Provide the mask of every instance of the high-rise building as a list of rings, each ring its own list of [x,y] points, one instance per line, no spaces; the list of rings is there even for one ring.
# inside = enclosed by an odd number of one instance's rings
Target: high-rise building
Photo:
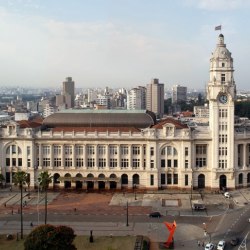
[[[157,118],[162,118],[164,113],[164,85],[163,83],[159,83],[159,79],[152,79],[151,83],[147,85],[146,105],[147,110],[154,112],[156,114]]]
[[[187,99],[187,87],[178,85],[174,85],[172,89],[172,103],[175,104],[182,102],[185,102]]]
[[[127,100],[127,109],[132,110],[137,110],[135,109],[141,110],[146,109],[146,88],[142,86],[138,86],[137,88],[134,88],[128,91]]]
[[[66,109],[73,108],[74,108],[75,104],[75,82],[72,81],[72,77],[68,77],[67,76],[66,81],[63,82],[63,87],[62,94],[56,96],[56,106],[61,107],[65,107]]]
[[[73,108],[74,106],[75,89],[75,84],[73,80],[72,82],[72,77],[68,77],[67,76],[66,81],[63,82],[63,94],[65,97],[65,101],[68,108]]]

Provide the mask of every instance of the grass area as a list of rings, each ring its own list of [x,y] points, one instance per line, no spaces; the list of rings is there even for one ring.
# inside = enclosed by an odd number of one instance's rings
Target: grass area
[[[127,250],[132,250],[134,249],[135,241],[136,237],[130,236],[126,236],[108,237],[102,236],[96,237],[94,235],[94,242],[92,243],[89,242],[89,237],[87,236],[77,236],[74,241],[74,243],[77,249],[82,250],[118,250],[122,249]],[[0,249],[3,250],[23,250],[24,248],[23,244],[24,240],[22,240],[16,241],[16,238],[12,240],[8,240],[6,239],[6,235],[0,235]]]

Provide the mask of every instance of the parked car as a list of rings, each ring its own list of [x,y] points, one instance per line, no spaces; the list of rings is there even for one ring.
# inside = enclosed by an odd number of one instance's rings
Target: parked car
[[[214,244],[212,243],[207,243],[205,247],[205,250],[213,250],[214,248]]]
[[[231,239],[230,244],[233,246],[237,246],[239,242],[239,238],[235,237]]]
[[[160,218],[162,216],[160,212],[153,212],[149,214],[149,217],[155,217]]]
[[[192,207],[193,209],[198,211],[201,210],[206,210],[206,206],[204,204],[200,204],[196,203],[192,205]]]
[[[217,250],[224,250],[225,248],[226,243],[225,240],[222,240],[218,242],[217,246]]]
[[[228,192],[225,192],[224,195],[226,198],[230,198],[231,196],[232,195]]]

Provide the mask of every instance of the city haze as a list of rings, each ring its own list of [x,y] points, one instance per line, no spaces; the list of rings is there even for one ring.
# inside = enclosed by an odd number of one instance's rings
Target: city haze
[[[0,87],[8,86],[37,87],[59,87],[66,76],[72,76],[77,88],[102,87],[108,86],[114,88],[123,87],[128,88],[149,83],[152,78],[159,78],[161,82],[165,83],[165,88],[170,88],[175,84],[181,84],[191,88],[203,89],[208,80],[209,62],[209,56],[208,51],[213,51],[219,32],[215,30],[215,26],[222,25],[221,33],[225,35],[225,42],[233,53],[235,71],[235,80],[239,89],[248,89],[250,76],[247,60],[250,56],[249,44],[250,40],[249,32],[246,28],[250,22],[249,12],[250,6],[249,1],[219,0],[191,0],[169,1],[159,0],[155,1],[143,0],[134,1],[130,0],[123,1],[111,0],[103,1],[99,0],[83,1],[78,0],[72,1],[58,0],[54,1],[42,0],[1,1],[0,3],[0,24],[1,28],[0,39],[1,76]]]

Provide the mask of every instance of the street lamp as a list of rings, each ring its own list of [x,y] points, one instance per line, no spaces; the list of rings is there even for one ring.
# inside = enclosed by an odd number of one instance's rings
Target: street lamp
[[[39,215],[39,209],[40,195],[40,183],[38,180],[38,194],[37,203],[37,207],[38,221],[38,226],[39,224],[39,218],[40,220]]]
[[[136,184],[134,184],[134,190],[135,200],[137,200],[136,191]]]
[[[128,227],[129,226],[128,221],[128,202],[127,200],[126,213],[126,226]]]
[[[191,199],[192,201],[192,196],[193,184],[193,178],[191,181]]]

